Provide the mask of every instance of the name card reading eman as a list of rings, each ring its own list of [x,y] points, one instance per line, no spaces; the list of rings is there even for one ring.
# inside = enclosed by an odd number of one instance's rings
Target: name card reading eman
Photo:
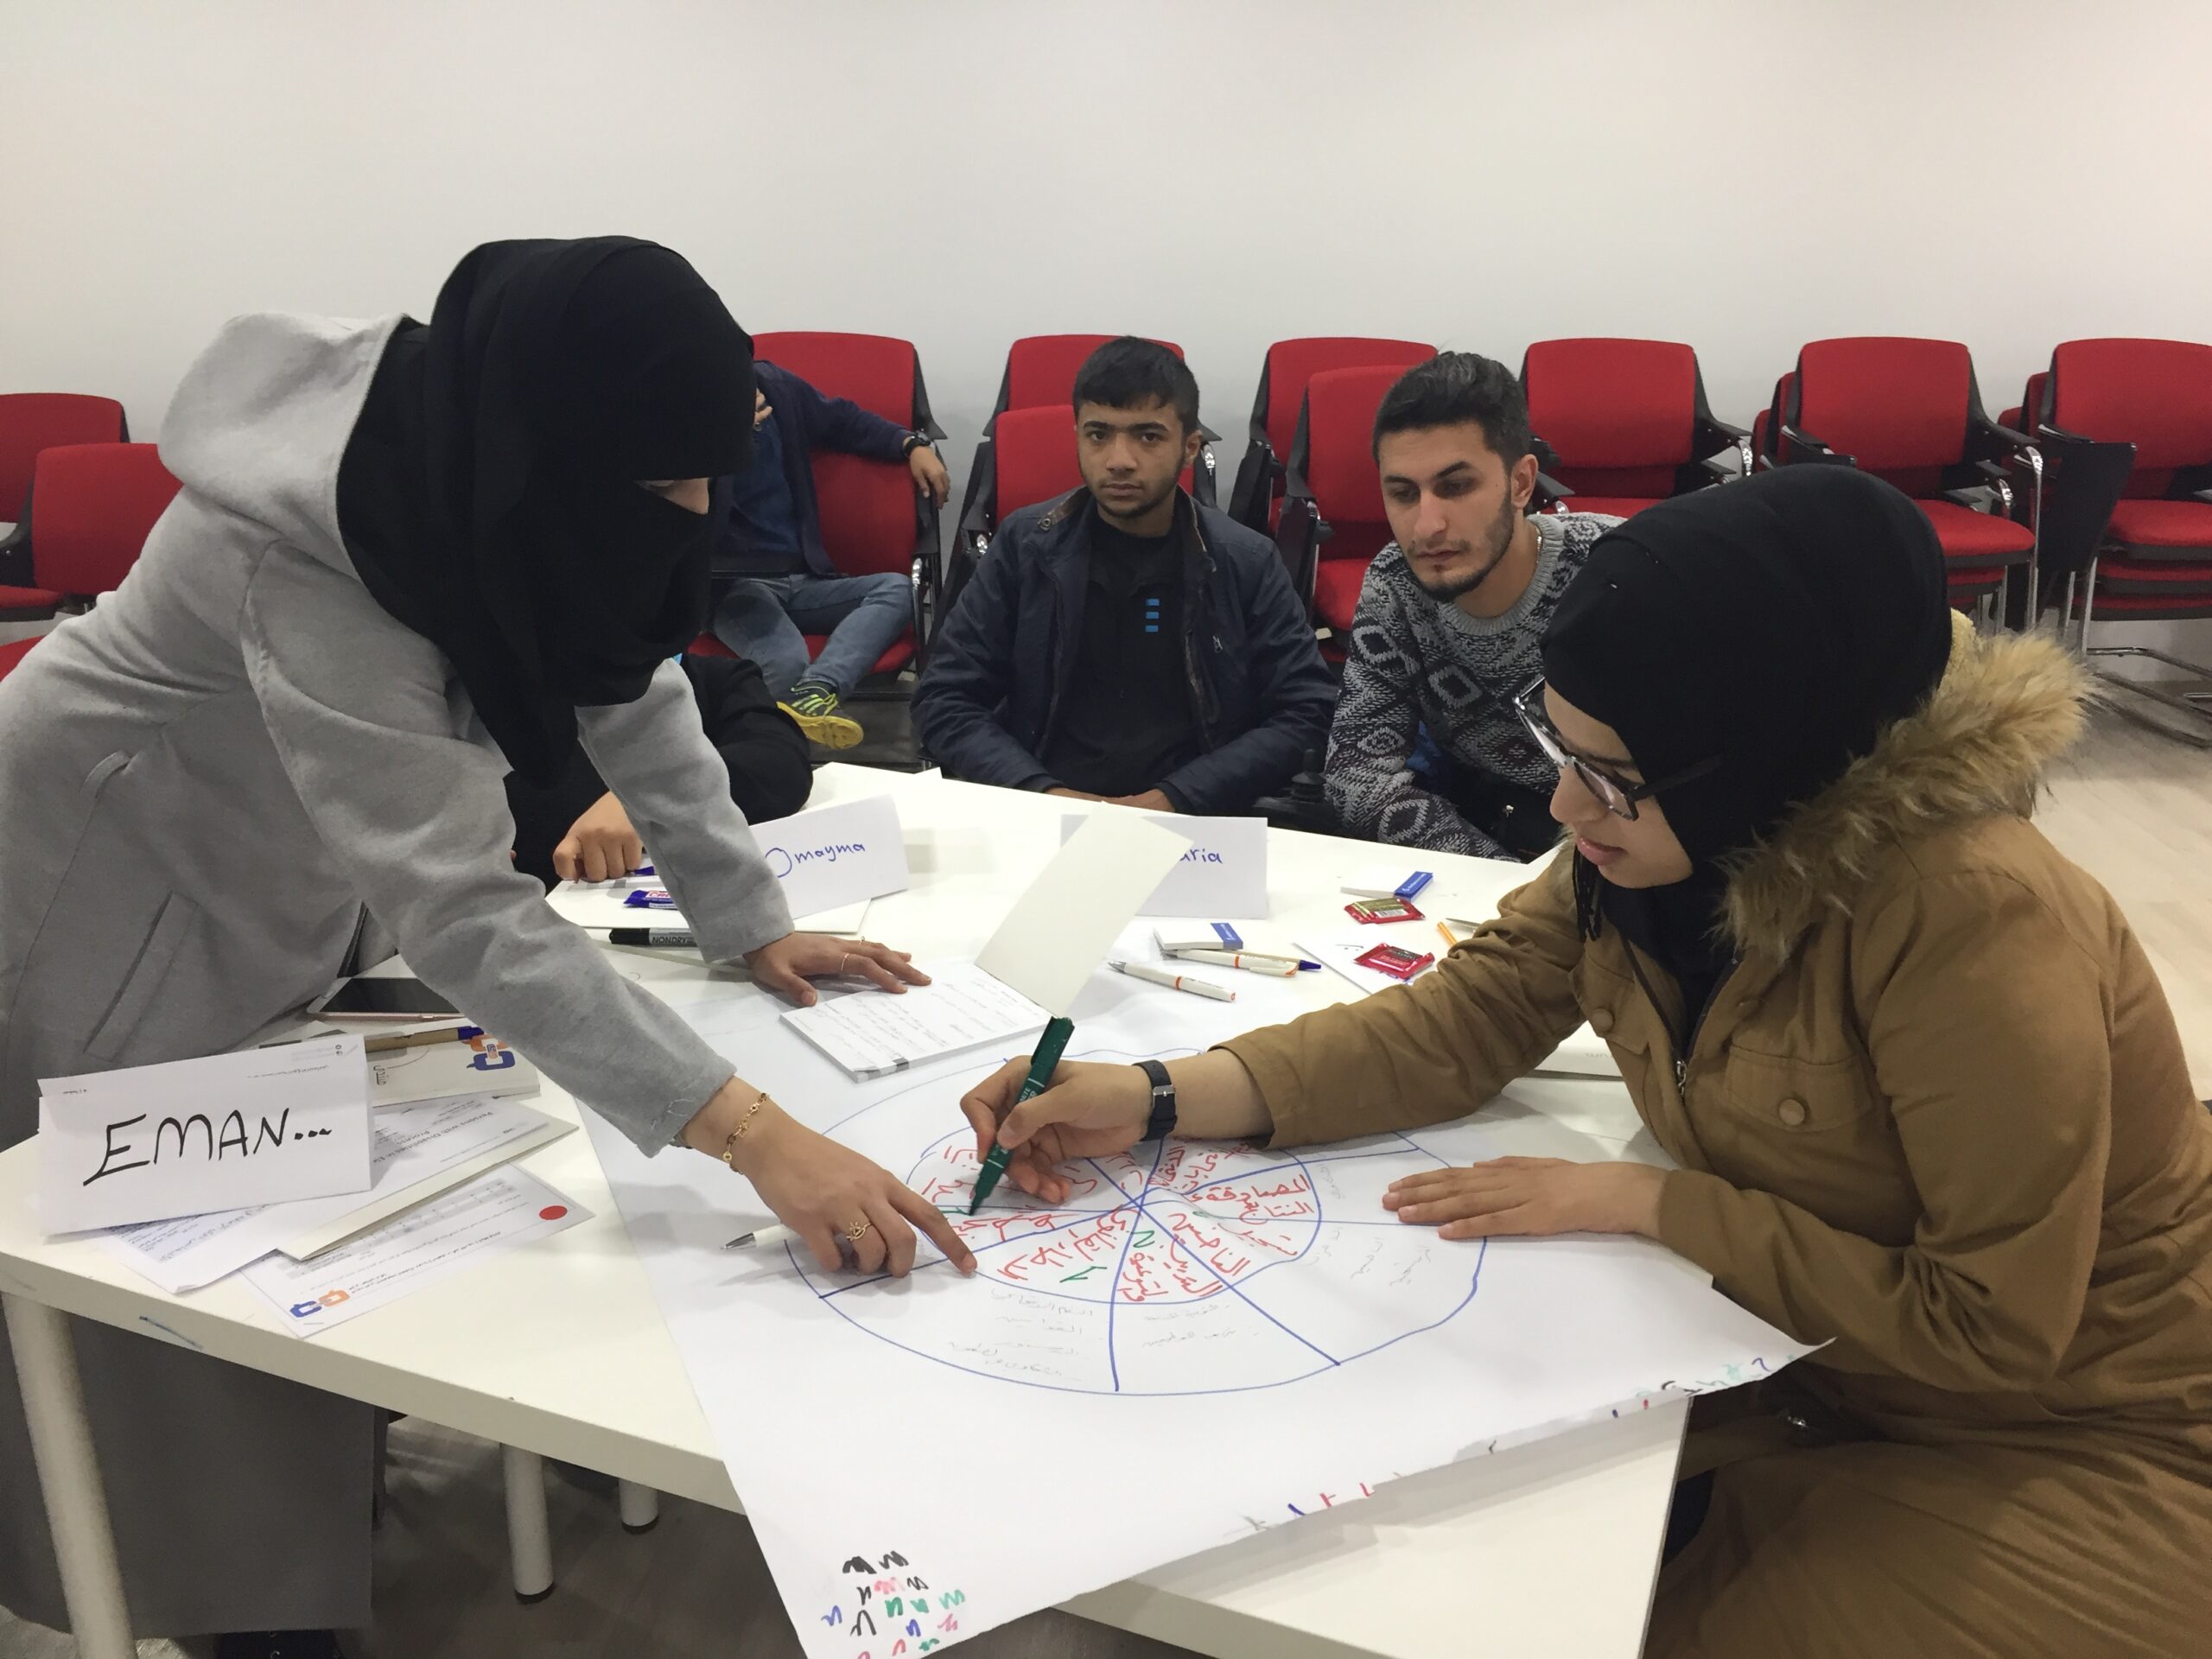
[[[372,1182],[369,1070],[360,1037],[346,1036],[41,1082],[38,1191],[41,1220],[49,1233],[73,1232],[367,1190]]]

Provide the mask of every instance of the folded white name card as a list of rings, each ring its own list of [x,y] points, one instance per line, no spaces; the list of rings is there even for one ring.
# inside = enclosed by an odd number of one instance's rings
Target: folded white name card
[[[365,1190],[372,1185],[370,1081],[361,1038],[348,1036],[41,1082],[39,1197],[41,1222],[49,1233],[72,1232]]]
[[[802,920],[820,912],[906,889],[911,880],[896,804],[887,795],[810,810],[751,826],[768,866],[779,878],[792,916]]]
[[[1200,917],[1240,919],[1266,918],[1269,912],[1267,887],[1268,823],[1264,817],[1147,815],[1153,821],[1184,836],[1192,844],[1137,912],[1145,917]],[[1063,817],[1063,841],[1083,819],[1080,814]]]

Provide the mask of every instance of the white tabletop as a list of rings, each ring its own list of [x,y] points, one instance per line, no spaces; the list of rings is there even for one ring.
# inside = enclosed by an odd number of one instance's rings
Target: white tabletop
[[[157,1291],[95,1242],[45,1240],[34,1221],[35,1141],[0,1155],[0,1289],[329,1390],[728,1509],[740,1507],[588,1141],[579,1132],[526,1159],[530,1169],[594,1213],[594,1219],[305,1341],[280,1332],[265,1304],[237,1281],[176,1298]],[[1077,1599],[1075,1611],[1211,1653],[1421,1658],[1478,1651],[1625,1659],[1639,1651],[1683,1425],[1682,1408],[1647,1412],[1401,1481],[1339,1512],[1316,1516]],[[972,953],[1058,842],[1062,800],[845,766],[821,770],[810,806],[891,792],[905,823],[913,887],[875,901],[869,937],[937,957]],[[1306,926],[1342,931],[1342,880],[1396,855],[1334,838],[1276,830],[1270,835],[1270,922],[1244,926],[1255,941],[1289,941]],[[1544,1103],[1582,1128],[1626,1140],[1637,1124],[1618,1082],[1564,1080],[1531,1084]],[[752,987],[682,952],[617,950],[624,970],[645,983],[753,996]],[[1516,866],[1421,853],[1441,895],[1492,903],[1529,874]],[[1315,1004],[1348,998],[1351,987],[1328,973],[1303,976]],[[574,1103],[549,1084],[534,1104],[573,1122]]]

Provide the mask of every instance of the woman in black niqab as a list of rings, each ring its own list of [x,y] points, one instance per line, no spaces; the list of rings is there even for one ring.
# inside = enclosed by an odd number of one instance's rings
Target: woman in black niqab
[[[381,362],[340,471],[339,522],[367,590],[396,619],[436,644],[454,665],[480,715],[518,773],[541,785],[558,776],[575,741],[575,707],[635,701],[660,663],[681,652],[705,626],[714,524],[640,484],[734,475],[749,459],[753,397],[751,340],[694,268],[671,250],[624,237],[490,243],[467,255],[443,286],[429,324],[403,324]]]

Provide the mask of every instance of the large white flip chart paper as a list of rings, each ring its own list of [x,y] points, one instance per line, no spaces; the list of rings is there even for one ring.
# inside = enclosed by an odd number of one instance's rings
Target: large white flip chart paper
[[[977,1217],[956,1219],[982,1265],[972,1280],[933,1260],[905,1281],[822,1274],[801,1251],[738,1257],[719,1247],[762,1208],[745,1182],[711,1160],[672,1154],[649,1160],[588,1112],[586,1125],[806,1652],[815,1659],[892,1659],[920,1652],[1294,1516],[1316,1502],[1649,1402],[1754,1379],[1806,1351],[1712,1291],[1700,1273],[1645,1240],[1593,1238],[1452,1243],[1389,1217],[1379,1196],[1401,1174],[1499,1154],[1620,1158],[1624,1146],[1567,1128],[1510,1091],[1471,1118],[1432,1129],[1289,1151],[1173,1141],[1089,1162],[1065,1205],[1036,1206],[1007,1182]],[[948,1211],[963,1212],[977,1164],[957,1097],[1004,1057],[984,1051],[861,1084],[775,1027],[772,1007],[695,1007],[686,1016],[791,1110],[876,1160]],[[1256,976],[1226,1006],[1102,973],[1077,997],[1071,1059],[1189,1052],[1291,1011],[1287,995]],[[1063,1450],[1067,1479],[1037,1476],[1038,1447]],[[1004,1431],[1004,1455],[988,1450],[990,1425]],[[1626,1155],[1658,1155],[1642,1135]]]

